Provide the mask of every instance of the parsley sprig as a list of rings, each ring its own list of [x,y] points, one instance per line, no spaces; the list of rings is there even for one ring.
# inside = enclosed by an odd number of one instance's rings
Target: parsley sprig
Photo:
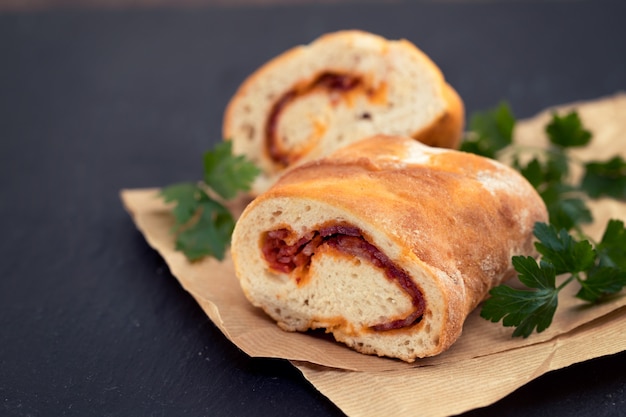
[[[564,229],[557,230],[555,226],[537,222],[534,229],[534,234],[538,241],[535,245],[541,256],[540,262],[529,256],[513,256],[512,262],[520,280],[528,289],[515,289],[505,285],[497,286],[490,291],[491,297],[485,301],[480,316],[493,322],[503,321],[503,326],[516,326],[513,335],[527,337],[535,330],[541,332],[550,326],[558,304],[558,294],[567,285],[575,281],[581,286],[575,297],[593,304],[608,295],[620,292],[626,284],[626,258],[626,230],[622,221],[610,219],[601,242],[595,247],[587,240],[577,240]],[[562,274],[566,277],[557,287],[556,277]]]
[[[512,156],[512,164],[537,190],[548,207],[549,223],[537,223],[534,228],[535,246],[541,258],[514,256],[512,262],[520,281],[528,289],[518,289],[503,285],[493,288],[480,313],[483,318],[515,327],[513,336],[527,337],[534,331],[541,332],[550,326],[558,306],[558,294],[566,286],[576,282],[580,288],[574,296],[591,304],[619,292],[626,286],[626,229],[623,221],[612,219],[608,221],[601,241],[596,243],[582,232],[582,225],[594,221],[586,202],[591,198],[607,197],[626,200],[626,163],[620,155],[605,161],[582,162],[583,175],[578,184],[572,180],[570,165],[577,162],[570,154],[571,149],[588,145],[592,139],[592,133],[585,129],[576,110],[560,116],[555,111],[545,129],[550,144],[544,149],[528,149],[513,143],[513,132],[516,120],[508,104],[502,102],[496,108],[474,115],[470,121],[470,133],[462,145],[462,150],[497,159],[507,154]],[[532,152],[530,160],[521,158],[528,152]]]
[[[195,183],[189,182],[174,184],[163,188],[160,193],[166,202],[175,202],[172,212],[175,222],[172,232],[176,235],[176,250],[182,251],[191,262],[207,256],[222,260],[229,245],[235,221],[229,209],[224,205],[224,201],[233,199],[240,191],[248,191],[253,181],[260,172],[258,168],[244,157],[232,155],[232,141],[222,141],[204,154],[203,159],[204,172],[203,181]]]

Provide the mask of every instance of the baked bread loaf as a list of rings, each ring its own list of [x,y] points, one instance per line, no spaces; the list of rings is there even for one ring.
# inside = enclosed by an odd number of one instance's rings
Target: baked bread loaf
[[[459,337],[466,317],[488,294],[489,289],[515,274],[511,264],[512,255],[534,255],[532,230],[535,222],[548,220],[545,205],[531,185],[514,170],[495,161],[459,151],[429,147],[406,137],[377,136],[350,145],[325,158],[292,168],[271,188],[248,205],[236,224],[231,249],[236,273],[244,293],[252,304],[261,308],[285,330],[291,331],[324,328],[338,340],[360,352],[398,358],[408,362],[443,352]]]
[[[307,46],[294,47],[265,64],[244,81],[227,106],[223,124],[223,137],[232,140],[234,153],[245,155],[263,170],[251,189],[254,195],[268,188],[285,169],[293,165],[321,157],[352,142],[377,134],[385,134],[410,136],[431,146],[455,148],[459,144],[463,129],[464,117],[463,103],[454,89],[446,83],[441,71],[423,52],[406,40],[390,41],[376,35],[360,31],[341,31],[322,36]]]

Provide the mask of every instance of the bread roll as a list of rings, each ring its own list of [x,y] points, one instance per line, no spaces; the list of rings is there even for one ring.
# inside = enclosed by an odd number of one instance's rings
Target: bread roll
[[[231,248],[237,277],[246,296],[252,304],[261,308],[285,330],[290,331],[324,328],[338,340],[363,353],[398,358],[408,362],[443,352],[459,337],[466,317],[485,297],[490,289],[513,275],[512,255],[534,255],[532,230],[535,222],[548,220],[545,205],[531,185],[515,171],[493,160],[458,151],[429,147],[406,137],[378,136],[350,145],[326,158],[301,165],[288,171],[270,190],[258,197],[244,210],[235,227]]]
[[[463,103],[453,88],[446,83],[440,69],[422,52],[407,40],[389,41],[376,35],[360,31],[342,31],[323,36],[306,46],[298,46],[276,57],[248,77],[230,101],[225,112],[223,127],[224,138],[232,139],[234,153],[245,155],[264,171],[253,185],[252,192],[257,194],[267,189],[286,168],[309,160],[316,159],[352,142],[377,134],[386,134],[410,136],[429,145],[453,148],[458,146],[463,129],[464,117]]]

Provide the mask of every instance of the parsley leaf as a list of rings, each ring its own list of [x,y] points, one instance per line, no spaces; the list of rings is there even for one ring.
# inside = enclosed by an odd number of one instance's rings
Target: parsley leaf
[[[544,151],[540,158],[535,155],[525,166],[520,163],[519,155],[515,154],[513,160],[513,167],[519,171],[539,193],[544,201],[548,210],[550,222],[559,229],[563,228],[567,230],[577,229],[580,224],[592,222],[592,214],[584,200],[578,186],[569,183],[570,161],[565,148],[558,146],[552,146]],[[559,117],[555,115],[551,127],[560,126]],[[558,140],[559,134],[555,133],[554,141]]]
[[[172,211],[176,221],[175,230],[178,230],[182,224],[183,225],[189,222],[197,211],[199,203],[198,202],[202,192],[196,184],[190,183],[181,183],[168,186],[161,190],[161,194],[166,202],[177,202]]]
[[[558,303],[558,290],[555,286],[555,279],[556,275],[554,267],[548,263],[541,263],[539,266],[533,257],[514,256],[512,260],[514,267],[519,273],[519,278],[525,285],[536,290],[521,290],[502,285],[492,288],[490,292],[491,297],[485,301],[480,313],[481,317],[496,322],[502,320],[505,327],[515,326],[516,328],[513,333],[514,337],[527,337],[535,330],[540,333],[551,325]]]
[[[619,292],[626,284],[626,270],[610,267],[598,267],[589,271],[585,280],[579,280],[581,287],[576,297],[589,302],[597,302],[601,297]]]
[[[496,322],[502,320],[503,326],[516,326],[513,336],[527,337],[534,331],[541,332],[550,326],[558,305],[558,293],[567,285],[575,280],[581,285],[576,297],[591,303],[596,302],[605,296],[619,292],[626,286],[626,245],[626,229],[623,222],[618,220],[610,220],[602,240],[595,250],[588,240],[576,240],[564,229],[557,230],[552,224],[535,223],[534,234],[538,241],[535,245],[542,257],[538,264],[533,257],[513,256],[512,263],[521,283],[534,290],[514,289],[505,285],[500,285],[491,289],[489,298],[484,302],[480,315],[484,318]],[[561,274],[570,274],[557,288],[555,277]]]
[[[497,152],[508,146],[512,143],[512,136],[515,123],[515,119],[510,107],[506,102],[502,102],[495,108],[487,111],[474,114],[471,119],[469,125],[472,136],[466,138],[461,145],[461,150],[473,153],[491,158],[495,158]]]
[[[592,215],[583,199],[576,195],[577,188],[565,182],[569,170],[567,157],[562,151],[556,150],[547,153],[545,161],[541,161],[536,157],[529,161],[525,167],[517,161],[513,164],[529,182],[540,194],[548,210],[550,222],[559,229],[563,228],[569,230],[580,224],[592,222]]]
[[[216,145],[212,150],[207,151],[204,155],[204,183],[184,183],[174,184],[163,188],[160,193],[166,203],[175,203],[172,212],[175,222],[172,231],[176,236],[176,250],[182,251],[191,262],[207,256],[222,260],[230,243],[230,239],[235,225],[235,220],[229,210],[219,201],[210,194],[209,190],[213,191],[224,200],[232,199],[241,191],[247,191],[260,170],[242,156],[232,156],[232,146],[229,140]]]
[[[197,260],[205,256],[211,256],[221,260],[224,256],[234,225],[234,220],[229,210],[220,203],[211,198],[202,188],[199,184],[189,183],[182,183],[165,187],[161,190],[161,194],[166,202],[176,202],[172,211],[175,221],[172,231],[176,236],[176,249],[184,252],[188,259],[192,261]]]
[[[590,141],[592,137],[591,133],[583,127],[580,117],[576,111],[573,111],[563,116],[553,113],[551,122],[546,127],[546,131],[549,141],[553,144],[563,148],[572,147],[579,147],[587,145]]]
[[[585,164],[585,173],[581,183],[581,187],[591,198],[598,198],[604,196],[622,200],[626,200],[626,162],[621,156],[616,156],[605,162],[589,162]]]
[[[230,140],[219,143],[212,151],[204,153],[204,182],[224,199],[233,199],[239,191],[248,191],[253,181],[260,172],[259,168],[250,162],[242,155],[236,156],[232,155],[232,143]]]
[[[597,247],[597,251],[600,261],[600,265],[614,267],[618,268],[622,270],[626,270],[626,229],[623,221],[619,220],[611,219],[608,223],[602,238]]]
[[[575,273],[587,270],[593,266],[595,262],[596,254],[588,240],[579,241],[575,240],[564,228],[559,231],[553,226],[543,223],[536,223],[534,229],[534,234],[540,241],[534,244],[538,252],[543,256],[543,260],[551,263],[555,268],[557,274],[561,274],[566,272]]]
[[[526,179],[539,191],[541,191],[551,185],[557,184],[561,185],[565,180],[569,173],[569,166],[567,156],[561,151],[555,151],[551,152],[546,152],[546,160],[542,162],[536,157],[531,160],[526,166],[521,165],[517,159],[515,166]]]
[[[194,223],[187,225],[178,234],[176,242],[176,249],[184,252],[187,257],[191,262],[202,258],[205,256],[211,256],[219,260],[223,260],[235,223],[234,219],[228,209],[221,204],[211,198],[203,192],[198,205],[197,219]]]
[[[546,181],[546,176],[544,170],[544,168],[541,163],[537,158],[533,158],[525,167],[520,165],[519,161],[515,161],[515,166],[520,172],[535,189],[539,189]]]
[[[558,229],[572,230],[581,224],[591,223],[593,219],[591,211],[583,199],[572,194],[572,187],[562,184],[552,184],[539,193],[544,201],[548,211],[550,223]]]
[[[514,256],[512,259],[512,263],[515,269],[519,273],[518,276],[519,280],[529,288],[546,289],[555,289],[555,285],[556,271],[553,265],[543,262],[538,265],[534,257]]]

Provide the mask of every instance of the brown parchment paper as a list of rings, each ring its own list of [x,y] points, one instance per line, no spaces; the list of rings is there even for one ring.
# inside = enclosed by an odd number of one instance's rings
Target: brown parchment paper
[[[283,332],[260,310],[251,306],[243,296],[228,256],[222,263],[210,258],[190,264],[182,253],[174,251],[174,239],[170,232],[173,222],[169,209],[158,196],[158,189],[137,189],[121,191],[122,202],[149,244],[163,256],[172,273],[229,340],[252,357],[282,358],[291,361],[316,388],[350,416],[375,416],[383,413],[434,416],[451,415],[491,404],[531,380],[547,372],[596,357],[616,353],[626,349],[626,296],[623,292],[592,308],[571,295],[578,289],[573,284],[560,295],[559,307],[551,328],[525,339],[511,338],[512,329],[480,319],[478,309],[468,316],[461,338],[445,353],[410,364],[395,360],[359,354],[334,341],[322,332],[300,333]],[[543,146],[546,142],[544,128],[552,112],[576,108],[585,124],[594,134],[593,145],[575,153],[580,160],[604,160],[616,154],[626,157],[626,94],[621,93],[593,101],[574,103],[547,110],[530,119],[519,122],[514,133],[517,143]],[[589,202],[596,221],[584,229],[590,236],[599,239],[609,218],[626,219],[626,204],[606,199]],[[249,201],[242,197],[231,206],[237,216]]]

